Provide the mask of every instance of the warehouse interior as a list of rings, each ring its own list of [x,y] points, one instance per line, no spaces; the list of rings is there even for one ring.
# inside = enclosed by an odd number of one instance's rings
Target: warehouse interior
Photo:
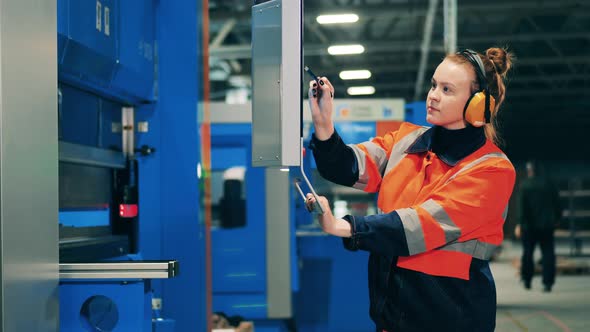
[[[590,0],[471,0],[174,0],[0,0],[0,331],[221,332],[302,332],[427,331],[438,314],[433,304],[415,326],[404,324],[404,308],[393,326],[375,320],[390,303],[379,302],[380,313],[369,312],[376,295],[371,289],[373,250],[347,251],[346,238],[355,234],[358,225],[343,216],[355,216],[364,223],[370,217],[397,214],[401,227],[408,224],[398,208],[384,212],[387,190],[332,183],[316,156],[317,139],[308,87],[314,75],[327,78],[333,85],[333,127],[344,143],[354,145],[398,133],[413,124],[425,131],[434,126],[428,99],[434,73],[446,56],[468,49],[483,53],[490,47],[501,47],[512,54],[513,65],[506,78],[506,95],[496,120],[505,165],[514,169],[514,184],[497,229],[500,239],[482,262],[493,276],[495,312],[493,328],[448,328],[440,324],[440,330],[549,331],[586,331],[590,321],[586,311],[590,301],[590,153],[586,131],[590,125]],[[550,240],[531,239],[531,230],[524,225],[524,198],[532,168],[547,183],[535,192],[554,190],[557,214],[549,228]],[[326,209],[348,224],[344,242],[320,223]],[[354,150],[357,181],[366,168],[360,151],[369,155],[372,150]],[[524,254],[532,247],[532,282],[524,277]],[[391,266],[385,268],[388,284],[403,267],[389,256]],[[551,263],[550,254],[555,254],[555,282],[547,287],[545,277]],[[412,305],[430,297],[423,288],[407,301]],[[328,206],[310,205],[307,195],[327,198]],[[428,249],[432,252],[462,242],[461,238]],[[441,207],[442,214],[454,228],[449,208]],[[384,155],[383,163],[393,163],[393,148]],[[536,202],[534,209],[548,212],[551,206]],[[394,166],[381,165],[381,178]],[[499,193],[500,182],[489,190]],[[404,148],[403,159],[413,154]],[[422,207],[402,207],[423,212]],[[478,196],[470,203],[483,204]]]

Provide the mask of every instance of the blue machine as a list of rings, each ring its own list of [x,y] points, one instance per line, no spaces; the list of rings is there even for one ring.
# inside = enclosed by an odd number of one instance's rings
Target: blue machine
[[[60,172],[60,263],[111,263],[120,265],[165,260],[176,260],[180,266],[180,273],[170,280],[157,280],[137,274],[126,278],[85,277],[62,279],[60,283],[60,331],[206,331],[205,244],[205,225],[200,221],[198,168],[200,163],[200,138],[197,107],[201,85],[199,78],[201,33],[195,28],[201,26],[200,7],[196,1],[120,0],[58,0],[58,45]]]
[[[212,240],[212,250],[213,310],[229,316],[239,316],[254,322],[256,331],[278,332],[287,330],[287,325],[293,315],[291,294],[297,290],[297,263],[295,247],[295,194],[291,182],[295,172],[283,172],[251,167],[251,123],[226,123],[211,125],[211,168],[213,217]],[[278,218],[273,220],[269,213],[269,199],[277,199]],[[282,197],[269,197],[268,186],[283,186]],[[284,267],[273,271],[273,264],[279,264]],[[245,211],[245,213],[226,214],[230,211]],[[273,226],[279,226],[283,231],[273,231]]]
[[[250,125],[239,124],[237,125],[213,125],[211,129],[212,179],[213,222],[214,228],[212,232],[213,276],[214,310],[250,318],[265,318],[266,308],[265,292],[266,288],[266,269],[265,262],[266,238],[264,225],[265,221],[264,187],[265,183],[264,170],[248,167],[250,148],[249,144],[251,131]],[[245,198],[245,215],[235,216],[241,221],[234,221],[234,225],[223,225],[221,215],[223,209],[234,209],[234,207],[220,205],[221,196],[228,196],[222,191],[224,171],[236,167],[243,167],[245,172],[240,196]]]

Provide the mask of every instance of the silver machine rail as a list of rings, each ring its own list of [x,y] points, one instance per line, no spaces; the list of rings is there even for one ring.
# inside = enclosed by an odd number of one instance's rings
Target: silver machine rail
[[[310,190],[316,201],[310,212],[322,215],[324,211],[319,201],[318,195],[306,175],[303,164],[303,151],[304,149],[303,138],[300,138],[300,145],[301,149],[300,156],[300,170],[303,178],[305,182]],[[307,201],[306,197],[299,184],[301,179],[295,179],[294,183],[299,193],[303,200],[304,205]]]
[[[178,276],[178,262],[175,260],[168,261],[135,261],[113,262],[87,263],[59,263],[59,269],[60,280],[71,279],[166,279]]]

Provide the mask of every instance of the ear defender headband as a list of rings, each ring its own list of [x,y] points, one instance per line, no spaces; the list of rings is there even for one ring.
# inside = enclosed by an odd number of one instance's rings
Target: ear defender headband
[[[495,107],[495,101],[494,97],[490,95],[485,74],[484,64],[479,56],[474,50],[467,49],[458,53],[467,59],[472,65],[474,67],[479,85],[479,90],[470,96],[465,106],[463,114],[466,121],[472,125],[478,122],[490,123],[491,119],[491,109]]]

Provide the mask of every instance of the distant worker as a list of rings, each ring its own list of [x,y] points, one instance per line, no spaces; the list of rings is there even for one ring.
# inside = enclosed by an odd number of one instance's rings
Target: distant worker
[[[504,76],[511,66],[511,55],[501,48],[490,48],[483,55],[469,49],[446,56],[433,73],[427,99],[427,121],[434,126],[430,128],[405,123],[396,131],[360,144],[346,145],[336,131],[332,120],[334,87],[325,76],[310,82],[309,98],[315,130],[311,144],[318,170],[323,177],[333,182],[370,192],[379,192],[378,207],[382,213],[368,216],[346,216],[341,219],[332,214],[328,200],[321,195],[318,200],[325,212],[318,217],[324,232],[343,238],[344,246],[351,251],[364,250],[370,252],[369,275],[370,315],[379,332],[420,331],[494,331],[496,319],[496,289],[488,261],[503,239],[503,227],[507,205],[513,190],[515,175],[513,165],[498,147],[495,129],[498,110],[505,97]],[[312,208],[316,198],[308,193],[307,207]],[[364,287],[351,279],[348,287]]]
[[[555,279],[556,261],[555,257],[554,234],[555,227],[560,220],[562,211],[557,188],[547,177],[541,174],[533,162],[526,162],[527,178],[523,180],[520,186],[518,199],[519,223],[515,231],[516,235],[522,239],[523,251],[521,265],[521,276],[525,289],[531,289],[531,284],[534,273],[534,252],[537,242],[540,246],[542,255],[542,280],[545,292],[551,292]]]

